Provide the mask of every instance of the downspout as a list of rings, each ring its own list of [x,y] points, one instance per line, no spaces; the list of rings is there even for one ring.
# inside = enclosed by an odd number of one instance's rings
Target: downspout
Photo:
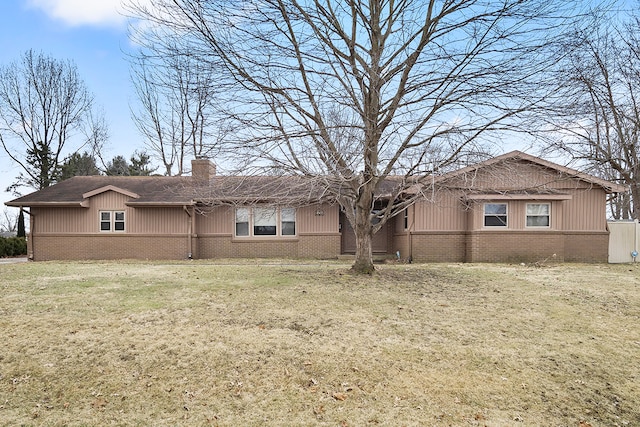
[[[183,208],[188,217],[188,224],[187,243],[187,247],[189,251],[187,257],[189,260],[193,259],[192,235],[193,233],[193,216],[186,205],[184,205]]]
[[[413,254],[412,235],[412,231],[415,225],[415,202],[411,205],[412,209],[412,215],[408,230],[408,247],[409,251],[408,262],[411,263],[413,259]]]
[[[30,261],[34,259],[34,236],[35,220],[35,216],[29,211],[20,206],[20,211],[21,211],[29,215],[29,232],[27,235],[27,257]]]

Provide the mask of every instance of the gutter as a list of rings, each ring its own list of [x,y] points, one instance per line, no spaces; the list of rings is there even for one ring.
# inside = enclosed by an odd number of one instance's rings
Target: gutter
[[[187,246],[189,251],[187,257],[189,260],[193,259],[193,214],[189,210],[187,205],[183,205],[183,209],[188,217],[188,227],[187,242]]]
[[[411,205],[412,209],[412,214],[411,223],[409,224],[408,233],[408,247],[409,251],[408,262],[411,263],[413,259],[413,254],[412,235],[412,231],[415,225],[415,207],[416,203],[415,202]]]

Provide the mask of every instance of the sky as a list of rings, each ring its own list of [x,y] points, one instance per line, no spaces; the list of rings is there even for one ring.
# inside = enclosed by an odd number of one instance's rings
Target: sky
[[[110,138],[106,146],[106,159],[121,154],[128,158],[136,150],[144,149],[142,140],[131,117],[130,106],[134,101],[134,91],[129,76],[129,66],[126,53],[134,49],[127,36],[127,23],[120,0],[3,0],[0,16],[0,66],[13,62],[19,62],[23,53],[31,49],[59,60],[71,60],[77,66],[78,72],[89,90],[94,96],[96,105],[104,111],[110,132]],[[0,211],[4,209],[3,203],[16,197],[4,190],[14,182],[20,171],[19,167],[11,162],[4,150],[0,150]]]

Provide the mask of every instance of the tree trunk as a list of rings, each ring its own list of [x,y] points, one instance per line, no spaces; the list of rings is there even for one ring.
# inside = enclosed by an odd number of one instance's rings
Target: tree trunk
[[[631,200],[629,204],[631,205],[631,213],[632,219],[640,219],[640,184],[632,183],[630,187],[631,187]]]
[[[353,271],[359,274],[372,274],[375,269],[373,264],[372,249],[372,227],[370,218],[371,208],[364,209],[361,205],[356,205],[355,214],[355,225],[354,229],[356,242],[356,248],[355,261],[352,267]],[[371,202],[364,202],[364,206],[370,206]]]
[[[372,237],[371,233],[364,233],[358,234],[356,231],[356,248],[355,261],[352,267],[353,271],[360,274],[371,274],[374,272],[375,268],[373,264],[372,251]]]

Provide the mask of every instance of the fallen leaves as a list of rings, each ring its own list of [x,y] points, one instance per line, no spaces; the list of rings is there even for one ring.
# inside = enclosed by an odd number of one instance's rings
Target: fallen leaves
[[[92,409],[96,409],[100,410],[105,408],[108,403],[109,402],[105,399],[101,397],[97,397],[91,404]]]
[[[334,399],[339,401],[343,401],[347,399],[347,397],[346,393],[339,392],[335,392],[331,395]]]

